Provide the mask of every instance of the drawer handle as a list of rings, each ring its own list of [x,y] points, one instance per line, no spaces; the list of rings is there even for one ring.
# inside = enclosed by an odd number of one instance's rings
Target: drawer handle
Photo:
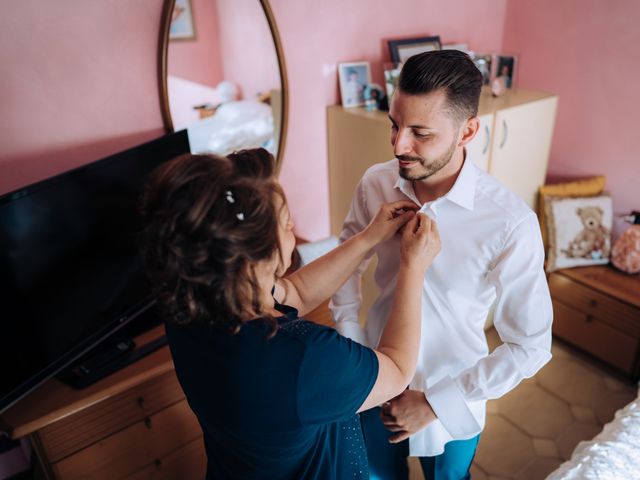
[[[155,459],[154,462],[155,467],[158,469],[160,469],[162,465],[162,463],[160,459]]]
[[[145,400],[144,397],[139,397],[137,400],[138,406],[142,409],[144,409]]]
[[[150,418],[148,417],[147,416],[144,420],[144,423],[147,428],[150,429],[152,428],[152,422]]]
[[[597,300],[593,299],[591,301],[590,299],[589,305],[590,307],[595,308],[598,304]]]
[[[594,317],[590,315],[587,315],[586,317],[586,321],[587,323],[591,323],[594,319]]]

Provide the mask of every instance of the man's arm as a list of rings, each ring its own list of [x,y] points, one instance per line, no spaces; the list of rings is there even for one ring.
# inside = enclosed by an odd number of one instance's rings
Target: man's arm
[[[551,330],[553,314],[549,291],[544,270],[544,251],[537,219],[533,213],[518,224],[508,235],[501,253],[488,275],[488,280],[495,285],[497,297],[494,320],[494,325],[503,343],[488,356],[479,360],[474,366],[463,371],[454,377],[446,377],[425,391],[426,397],[433,410],[447,431],[455,438],[464,437],[478,432],[480,428],[467,406],[471,402],[499,398],[517,386],[523,379],[531,377],[551,359]]]
[[[347,337],[363,345],[367,345],[365,334],[359,323],[359,311],[362,299],[361,286],[363,274],[372,256],[372,251],[358,266],[353,273],[341,287],[334,294],[329,305],[338,332]],[[340,243],[344,242],[364,229],[372,217],[368,211],[363,181],[361,180],[355,190],[350,209],[345,219],[340,237]]]
[[[436,417],[453,438],[467,438],[480,432],[481,428],[468,406],[472,402],[499,398],[519,384],[523,379],[531,377],[550,360],[552,308],[549,292],[543,268],[544,254],[537,218],[533,214],[519,223],[508,235],[503,249],[488,275],[488,280],[495,285],[497,296],[494,325],[503,343],[489,355],[481,359],[473,366],[454,376],[448,376],[421,392],[409,389],[383,408],[382,419],[388,429],[397,433],[390,440],[395,443],[426,427]]]

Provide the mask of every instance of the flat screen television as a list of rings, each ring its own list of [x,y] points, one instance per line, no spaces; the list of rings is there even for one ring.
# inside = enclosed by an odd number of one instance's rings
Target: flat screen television
[[[153,303],[150,290],[143,271],[137,236],[141,226],[138,210],[140,193],[151,171],[160,164],[190,150],[186,130],[160,138],[4,195],[0,197],[0,413],[40,384],[66,367],[117,331],[144,318],[160,323],[150,312]]]

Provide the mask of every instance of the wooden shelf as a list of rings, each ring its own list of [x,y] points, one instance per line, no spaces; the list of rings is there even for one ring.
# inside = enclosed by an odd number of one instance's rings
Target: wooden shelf
[[[169,347],[165,346],[134,363],[83,389],[75,389],[54,378],[50,379],[0,416],[0,427],[13,439],[21,438],[73,414],[80,412],[91,406],[109,399],[141,384],[174,370]],[[327,300],[306,316],[308,320],[328,326],[333,326]],[[159,326],[135,338],[136,344],[142,345],[164,334],[164,326]]]
[[[605,293],[617,299],[625,302],[637,308],[640,308],[640,275],[637,274],[633,275],[624,273],[617,270],[611,266],[592,266],[560,270],[558,273],[570,278],[577,282]]]
[[[75,389],[54,378],[50,379],[1,415],[0,422],[3,429],[13,440],[30,434],[68,416],[79,412],[93,405],[108,399],[129,389],[173,370],[173,364],[168,346],[165,346],[88,387],[81,389]],[[133,339],[137,345],[142,345],[164,334],[164,326],[159,326]]]

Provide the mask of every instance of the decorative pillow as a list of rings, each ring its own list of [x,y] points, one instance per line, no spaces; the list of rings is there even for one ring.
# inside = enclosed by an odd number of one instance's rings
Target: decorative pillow
[[[633,225],[623,232],[614,245],[612,251],[611,259],[614,266],[623,271],[631,274],[640,272],[640,225]]]
[[[607,196],[567,198],[551,198],[546,204],[546,214],[549,237],[549,248],[546,268],[549,272],[557,269],[570,267],[603,264],[609,263],[610,247],[610,235],[613,219],[611,198]]]
[[[606,180],[606,176],[598,176],[567,182],[544,185],[539,188],[538,205],[538,212],[540,225],[545,251],[547,251],[548,243],[547,225],[545,217],[545,205],[548,197],[581,197],[601,195],[605,188]]]

